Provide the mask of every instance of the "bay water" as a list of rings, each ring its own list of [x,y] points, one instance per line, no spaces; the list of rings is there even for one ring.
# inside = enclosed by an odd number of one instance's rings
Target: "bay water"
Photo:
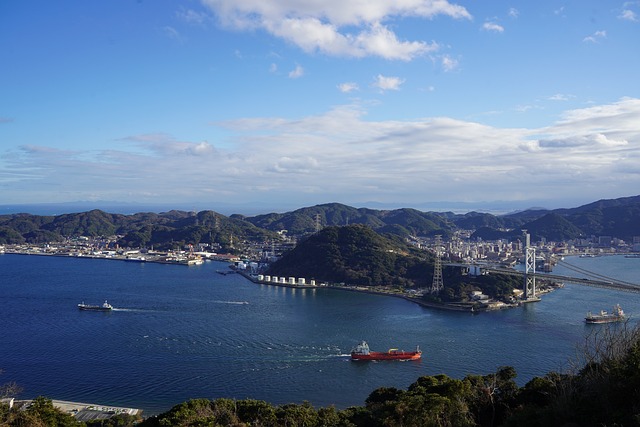
[[[492,373],[502,366],[514,366],[519,385],[551,371],[565,371],[573,366],[587,335],[603,325],[586,325],[583,320],[587,311],[609,310],[619,302],[634,324],[640,313],[640,294],[609,290],[569,284],[542,297],[542,301],[511,309],[475,314],[428,309],[399,298],[328,289],[293,289],[252,283],[238,274],[219,275],[216,271],[229,269],[225,263],[208,261],[198,267],[95,259],[0,254],[0,384],[14,381],[24,389],[19,399],[43,395],[53,399],[140,408],[148,415],[162,412],[190,398],[253,398],[277,404],[309,402],[316,407],[334,405],[338,408],[364,404],[366,397],[378,386],[405,388],[422,375],[445,374],[454,378]],[[616,255],[593,258],[568,257],[566,261],[585,269],[625,281],[640,283],[640,260]],[[390,348],[413,350],[418,344],[423,352],[422,361],[353,362],[348,356],[352,346],[365,339],[373,350],[384,351]],[[109,313],[78,311],[77,303],[101,304],[106,298],[116,309]],[[553,273],[571,275],[575,273],[558,266]]]

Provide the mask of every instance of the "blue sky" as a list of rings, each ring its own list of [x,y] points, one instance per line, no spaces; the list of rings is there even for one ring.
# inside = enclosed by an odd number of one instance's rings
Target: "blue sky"
[[[550,1],[338,0],[216,0],[60,1],[8,0],[0,3],[0,205],[88,201],[185,206],[216,210],[216,206],[253,206],[252,210],[281,211],[335,201],[354,206],[413,207],[426,210],[453,208],[486,210],[573,207],[595,200],[640,195],[640,1]]]

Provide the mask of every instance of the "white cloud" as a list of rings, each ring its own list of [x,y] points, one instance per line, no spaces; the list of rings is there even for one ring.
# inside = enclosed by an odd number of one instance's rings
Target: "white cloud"
[[[293,70],[289,72],[288,77],[294,79],[299,78],[303,76],[304,74],[304,69],[302,66],[298,65],[296,65],[296,66]]]
[[[453,58],[448,55],[443,55],[441,59],[442,66],[445,72],[448,72],[456,70],[459,66],[459,62],[457,59]]]
[[[192,24],[204,24],[207,19],[207,15],[202,12],[197,12],[191,9],[183,10],[179,10],[176,14],[178,18],[185,22]]]
[[[177,41],[183,41],[183,39],[179,32],[174,28],[169,26],[165,26],[163,29],[164,33],[170,38]]]
[[[573,96],[565,94],[558,93],[551,96],[548,99],[552,101],[567,101],[572,98],[573,98]]]
[[[597,43],[602,39],[606,38],[606,31],[602,30],[598,31],[597,31],[592,35],[588,36],[583,39],[583,42]]]
[[[379,74],[375,79],[373,86],[383,91],[390,90],[399,90],[401,85],[404,83],[404,80],[398,77],[394,77],[384,76]]]
[[[630,10],[624,10],[620,15],[619,17],[624,20],[632,21],[633,22],[637,22],[638,20],[638,18],[635,12]]]
[[[376,23],[370,25],[357,34],[341,34],[334,25],[324,23],[314,17],[307,19],[286,19],[269,24],[269,31],[274,34],[292,43],[297,45],[305,51],[311,53],[316,51],[335,56],[356,57],[377,56],[386,59],[408,61],[419,55],[439,49],[438,43],[414,42],[404,42],[397,39],[396,35],[383,25]]]
[[[170,155],[174,156],[179,155],[206,156],[215,152],[214,147],[205,141],[198,143],[189,142],[176,140],[173,136],[161,133],[154,134],[145,134],[129,136],[120,140],[125,142],[129,141],[134,143],[140,148],[155,155]]]
[[[344,93],[351,93],[351,92],[359,90],[359,88],[358,84],[351,82],[344,82],[346,83],[342,83],[337,86],[340,91]]]
[[[517,18],[519,16],[519,12],[518,10],[514,8],[510,8],[508,12],[508,16],[512,18]]]
[[[223,25],[243,30],[262,29],[299,47],[307,52],[319,52],[333,56],[361,57],[376,56],[384,59],[409,61],[418,56],[438,50],[439,44],[422,40],[406,41],[398,39],[397,35],[384,24],[387,20],[396,20],[406,17],[429,19],[442,15],[457,19],[473,19],[464,7],[450,3],[446,0],[406,0],[399,2],[391,2],[384,0],[329,0],[321,2],[313,2],[301,0],[282,1],[278,0],[202,0],[203,4],[213,11]]]
[[[487,31],[500,33],[504,32],[504,27],[494,22],[485,22],[482,27],[483,30]]]
[[[318,167],[318,161],[314,158],[310,156],[306,156],[295,158],[287,156],[283,156],[276,161],[271,170],[278,173],[299,173],[306,174],[311,173],[314,169]]]

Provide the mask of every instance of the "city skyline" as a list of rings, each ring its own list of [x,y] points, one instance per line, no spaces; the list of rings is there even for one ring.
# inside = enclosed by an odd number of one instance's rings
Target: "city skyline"
[[[487,4],[423,0],[322,2],[261,0],[133,1],[118,3],[65,1],[56,3],[28,0],[0,5],[1,66],[0,71],[0,185],[3,205],[118,202],[133,205],[218,206],[268,212],[333,202],[359,207],[413,207],[427,210],[472,209],[507,211],[532,207],[569,208],[595,201],[635,195],[640,187],[640,61],[635,45],[640,38],[640,2],[503,2]]]

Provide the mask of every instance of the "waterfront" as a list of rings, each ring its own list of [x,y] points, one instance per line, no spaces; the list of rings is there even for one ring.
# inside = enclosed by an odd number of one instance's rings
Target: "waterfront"
[[[381,386],[406,387],[422,375],[446,374],[458,378],[468,374],[489,374],[505,364],[516,367],[519,385],[551,370],[563,370],[593,326],[583,324],[587,310],[609,309],[618,301],[633,319],[640,310],[640,295],[571,285],[544,296],[542,302],[513,309],[475,315],[427,309],[397,298],[324,289],[295,289],[253,284],[239,275],[215,274],[227,264],[210,261],[193,267],[87,259],[34,256],[2,255],[0,261],[3,279],[0,288],[0,321],[4,328],[0,353],[1,382],[15,381],[25,389],[23,398],[45,395],[51,398],[141,408],[148,414],[159,412],[191,397],[221,397],[265,399],[275,404],[307,400],[316,406],[335,404],[338,408],[362,404],[372,390]],[[394,347],[410,350],[419,344],[424,353],[422,362],[350,362],[348,351],[363,338],[375,349]],[[621,257],[604,257],[588,259],[571,258],[572,264],[637,283],[640,276],[640,260]],[[78,302],[101,303],[105,298],[117,308],[111,313],[80,312],[77,307]]]

